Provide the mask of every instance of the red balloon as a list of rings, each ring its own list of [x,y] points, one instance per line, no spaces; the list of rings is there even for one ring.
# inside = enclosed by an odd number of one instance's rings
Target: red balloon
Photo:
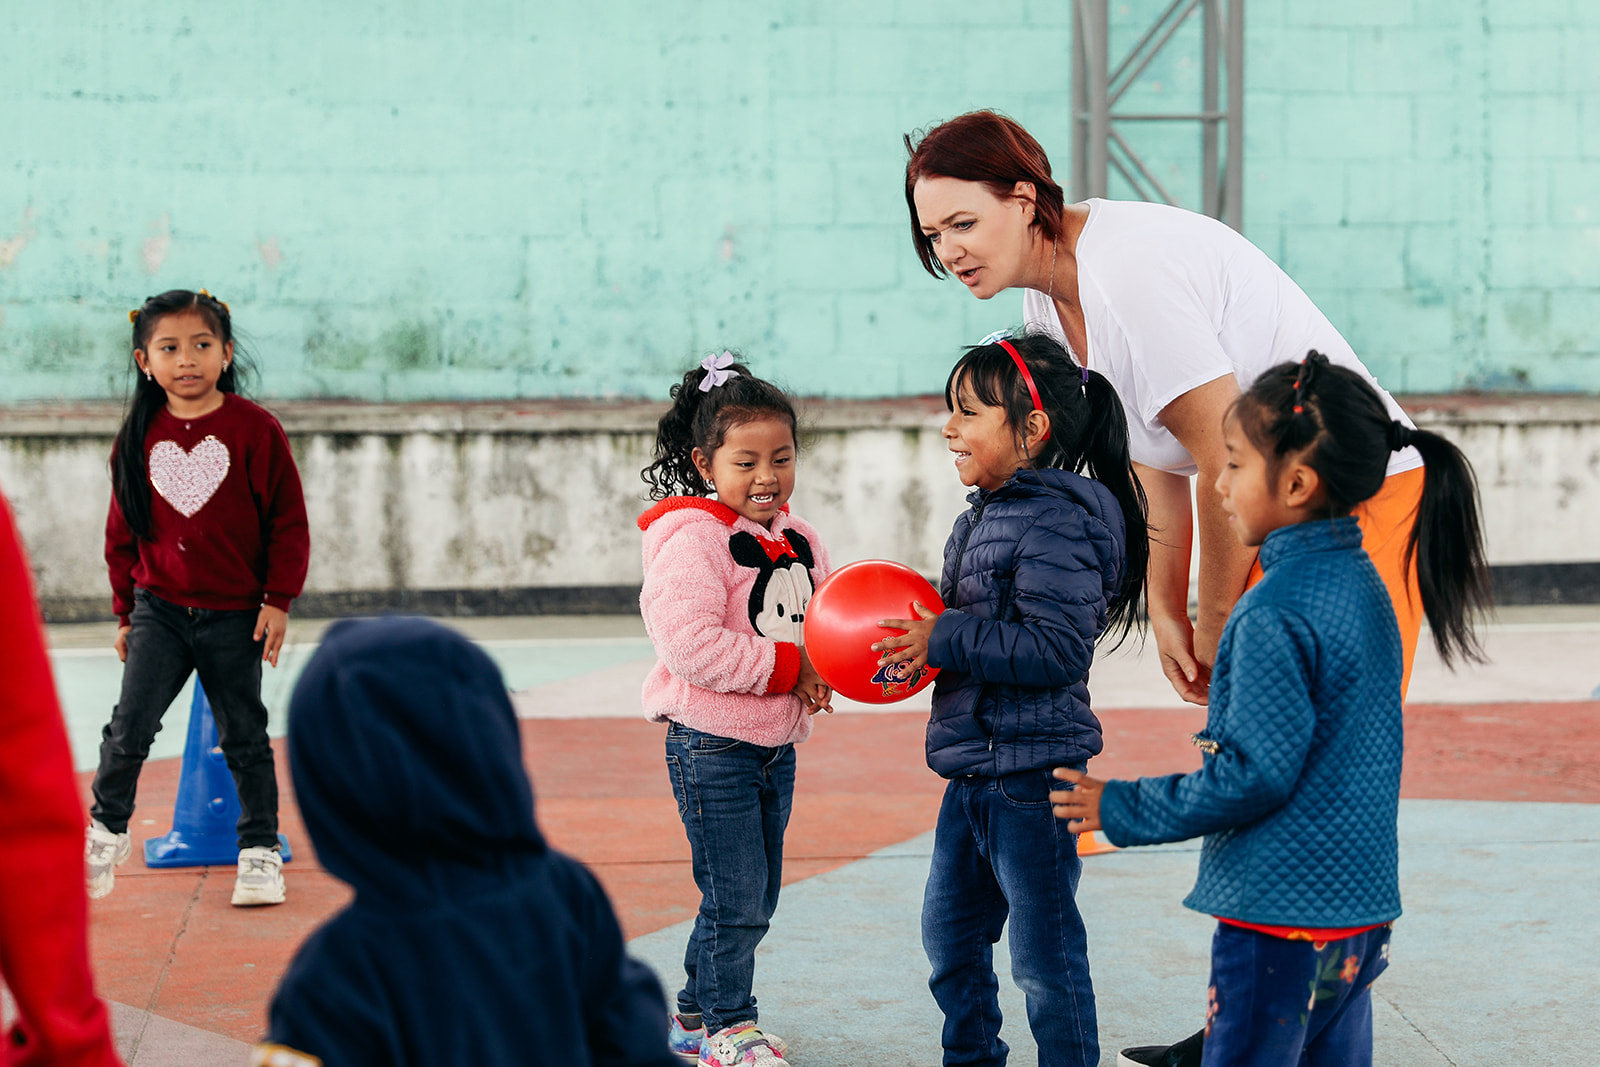
[[[869,647],[884,636],[905,632],[879,626],[880,619],[918,619],[912,602],[919,602],[936,613],[945,609],[936,589],[916,571],[902,564],[878,559],[849,563],[828,576],[815,591],[808,605],[803,625],[805,648],[814,666],[834,692],[862,703],[885,704],[900,701],[925,688],[939,671],[929,666],[912,672],[905,662],[878,667],[879,654]]]

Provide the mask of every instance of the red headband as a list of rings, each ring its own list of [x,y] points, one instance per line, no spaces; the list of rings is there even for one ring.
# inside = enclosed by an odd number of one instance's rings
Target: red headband
[[[1032,400],[1034,410],[1044,412],[1041,398],[1033,378],[1023,359],[1010,341],[1002,338],[996,342],[1009,354],[1018,368]],[[1049,440],[1050,435],[1048,428],[1040,442]]]

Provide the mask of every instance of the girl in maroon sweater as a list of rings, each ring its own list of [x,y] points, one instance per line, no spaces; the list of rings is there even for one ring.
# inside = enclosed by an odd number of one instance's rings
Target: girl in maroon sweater
[[[265,708],[260,699],[262,661],[275,665],[285,637],[289,605],[302,589],[310,552],[301,483],[283,430],[273,415],[235,393],[237,372],[229,308],[204,291],[174,290],[149,299],[131,315],[133,356],[140,378],[112,454],[113,485],[105,547],[119,629],[115,647],[125,666],[120,698],[103,733],[85,854],[90,898],[104,897],[114,886],[114,870],[132,851],[127,829],[140,771],[165,710],[195,671],[215,714],[221,747],[237,786],[240,801],[238,873],[231,903],[239,906],[281,903],[285,898],[277,836],[277,788]]]

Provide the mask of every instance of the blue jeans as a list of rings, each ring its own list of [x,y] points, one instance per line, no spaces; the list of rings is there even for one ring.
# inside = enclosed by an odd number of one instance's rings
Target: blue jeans
[[[1207,1031],[1202,1063],[1210,1067],[1366,1067],[1372,1063],[1372,1023],[1370,985],[1387,967],[1391,926],[1385,925],[1349,938],[1328,942],[1292,941],[1219,922],[1213,943]]]
[[[1048,1067],[1095,1067],[1099,1062],[1097,1025],[1084,928],[1074,897],[1081,869],[1074,834],[1052,812],[1046,794],[1060,785],[1046,769],[997,778],[963,777],[948,782],[938,819],[931,868],[922,915],[923,944],[933,971],[928,985],[945,1016],[943,1064],[1005,1065],[1009,1048],[999,1035],[1001,1019],[992,950],[1009,918],[1013,978],[1025,994],[1029,1024],[1039,1049],[1039,1063]]]
[[[278,848],[278,795],[274,755],[268,736],[268,713],[260,698],[264,643],[253,638],[259,610],[226,611],[183,607],[137,588],[130,623],[120,697],[103,732],[97,773],[93,782],[91,816],[115,834],[125,832],[133,810],[138,778],[163,716],[192,673],[197,672],[215,717],[220,745],[236,785],[242,813],[237,824],[239,848]]]
[[[677,995],[677,1012],[702,1014],[708,1034],[738,1022],[758,1020],[756,1000],[752,993],[755,949],[766,933],[777,904],[781,881],[783,836],[790,816],[795,774],[795,755],[792,743],[769,748],[700,732],[669,722],[665,745],[667,768],[691,849],[694,879],[703,896],[685,952],[686,985]]]

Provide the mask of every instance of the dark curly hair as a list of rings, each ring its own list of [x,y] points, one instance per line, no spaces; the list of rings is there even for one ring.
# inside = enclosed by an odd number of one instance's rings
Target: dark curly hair
[[[701,386],[709,372],[700,364],[689,370],[671,390],[672,407],[659,419],[653,461],[640,475],[649,487],[650,500],[660,500],[673,495],[709,496],[713,491],[694,464],[693,453],[697,447],[708,458],[721,446],[730,428],[772,416],[787,421],[798,445],[798,421],[791,397],[779,387],[754,376],[743,362],[736,360],[724,369],[734,373],[720,384],[703,392]]]

